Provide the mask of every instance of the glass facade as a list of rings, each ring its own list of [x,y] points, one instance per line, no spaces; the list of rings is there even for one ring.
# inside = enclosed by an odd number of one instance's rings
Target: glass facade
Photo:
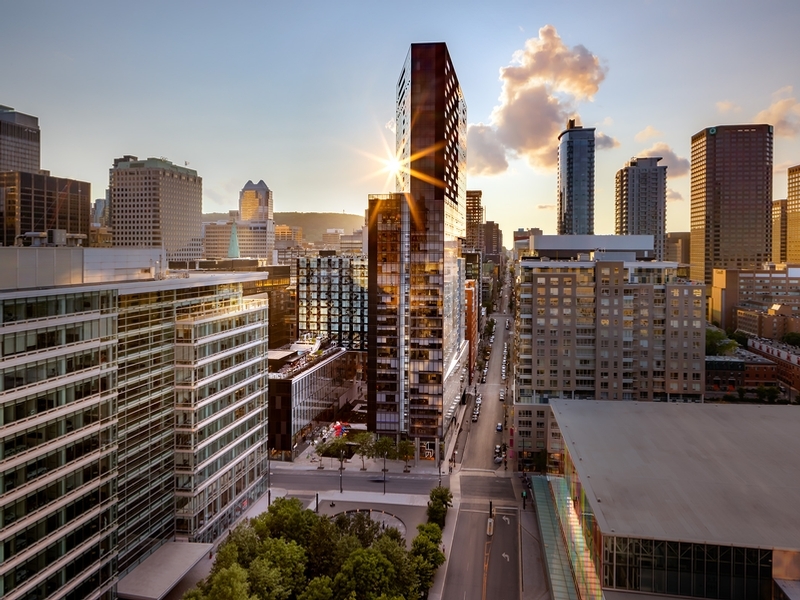
[[[743,600],[768,600],[772,598],[772,550],[763,548],[746,548],[723,545],[637,538],[613,535],[601,532],[569,452],[564,453],[564,478],[552,478],[551,485],[579,587],[591,593],[582,597],[596,597],[597,585],[592,585],[598,576],[604,588],[705,598]]]
[[[594,234],[594,187],[595,149],[594,128],[585,128],[575,125],[574,120],[570,120],[567,128],[559,137],[558,197],[557,206],[558,216],[557,231],[559,235],[568,234]]]
[[[379,433],[400,434],[432,440],[443,436],[443,408],[447,377],[459,377],[464,337],[463,293],[465,268],[459,254],[466,234],[466,105],[445,43],[412,44],[397,84],[396,123],[396,155],[404,167],[397,176],[397,194],[370,197],[369,228],[370,290],[370,315],[375,315],[375,326],[370,325],[369,345],[377,351],[369,370],[370,381],[369,402],[370,423]]]
[[[367,305],[368,273],[367,256],[327,256],[322,257],[297,258],[297,326],[298,338],[307,333],[315,336],[326,336],[341,347],[354,350],[367,350]]]

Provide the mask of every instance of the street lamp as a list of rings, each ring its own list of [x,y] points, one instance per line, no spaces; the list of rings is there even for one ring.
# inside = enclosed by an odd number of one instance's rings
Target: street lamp
[[[340,475],[340,493],[343,493],[343,482],[342,478],[343,474],[343,451],[344,450],[340,449],[340,467],[339,471]]]
[[[383,493],[385,496],[386,490],[386,459],[387,455],[386,450],[383,455]]]

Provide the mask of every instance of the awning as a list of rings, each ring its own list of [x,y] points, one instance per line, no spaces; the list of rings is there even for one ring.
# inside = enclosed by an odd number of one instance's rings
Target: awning
[[[138,566],[119,581],[117,589],[119,598],[126,600],[162,600],[194,566],[214,548],[212,544],[180,542],[168,542],[157,550]]]

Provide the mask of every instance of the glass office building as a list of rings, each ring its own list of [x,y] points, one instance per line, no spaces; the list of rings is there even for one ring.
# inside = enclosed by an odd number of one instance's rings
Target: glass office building
[[[571,234],[594,234],[594,193],[595,147],[594,128],[584,128],[576,125],[574,119],[570,119],[565,130],[559,136],[558,195],[557,208],[558,216],[557,231],[558,235]]]

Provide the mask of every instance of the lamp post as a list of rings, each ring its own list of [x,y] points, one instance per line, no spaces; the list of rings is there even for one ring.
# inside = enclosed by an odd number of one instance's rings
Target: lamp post
[[[342,480],[343,474],[343,450],[340,449],[340,467],[339,471],[340,475],[340,493],[343,493],[343,478]]]
[[[383,493],[385,496],[386,490],[386,458],[387,454],[388,453],[384,452],[383,457]]]

